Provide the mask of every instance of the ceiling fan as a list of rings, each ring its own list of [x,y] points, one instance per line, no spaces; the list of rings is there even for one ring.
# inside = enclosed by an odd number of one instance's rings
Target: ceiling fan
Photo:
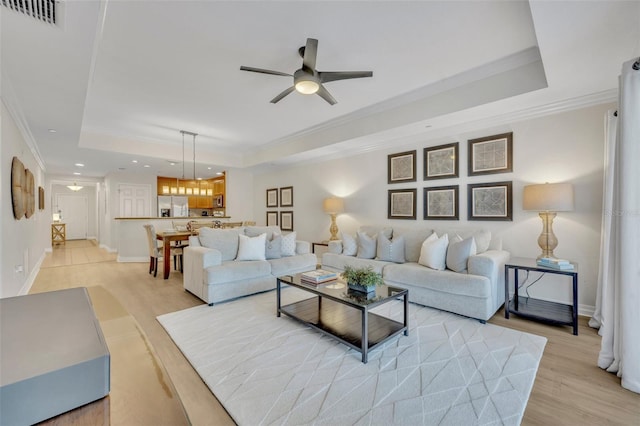
[[[322,84],[332,81],[357,78],[372,77],[373,71],[355,71],[325,72],[316,70],[316,62],[318,39],[307,38],[306,45],[299,48],[298,51],[303,60],[301,68],[295,71],[293,75],[287,73],[259,68],[245,66],[241,66],[239,70],[282,76],[293,77],[293,81],[294,85],[283,91],[269,102],[276,103],[295,90],[303,94],[317,94],[330,104],[333,105],[337,103],[335,99],[326,89]]]

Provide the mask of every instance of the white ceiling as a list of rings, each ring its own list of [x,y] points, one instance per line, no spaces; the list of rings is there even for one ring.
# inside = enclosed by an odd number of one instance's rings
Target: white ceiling
[[[181,177],[183,152],[187,178],[192,175],[192,140],[188,138],[184,152],[180,129],[196,133],[197,176],[206,177],[230,167],[264,168],[283,163],[320,158],[454,134],[462,129],[614,99],[621,63],[640,54],[640,2],[578,1],[410,1],[291,1],[108,1],[63,1],[59,26],[49,26],[2,7],[2,97],[49,174],[100,177],[119,170]],[[293,93],[274,105],[268,101],[293,83],[291,78],[239,71],[241,64],[292,73],[302,65],[297,51],[309,36],[319,40],[317,66],[320,71],[372,70],[373,78],[338,81],[325,84],[338,103],[332,107],[318,96]],[[81,170],[74,163],[86,164]]]

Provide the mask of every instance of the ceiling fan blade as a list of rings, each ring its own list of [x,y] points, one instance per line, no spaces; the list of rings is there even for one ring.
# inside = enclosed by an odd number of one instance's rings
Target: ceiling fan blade
[[[317,53],[318,40],[311,38],[307,38],[306,47],[305,45],[303,60],[303,65],[311,70],[315,70]]]
[[[343,72],[319,72],[318,74],[321,82],[324,83],[339,80],[361,78],[374,76],[372,71],[345,71]]]
[[[292,75],[290,74],[277,71],[269,70],[258,68],[244,66],[240,66],[240,70],[253,72],[282,76],[287,76],[292,77]]]
[[[334,105],[338,102],[333,97],[326,89],[323,85],[320,85],[319,89],[316,93],[331,105]]]
[[[276,103],[295,90],[295,86],[291,86],[272,99],[270,102],[275,104]]]

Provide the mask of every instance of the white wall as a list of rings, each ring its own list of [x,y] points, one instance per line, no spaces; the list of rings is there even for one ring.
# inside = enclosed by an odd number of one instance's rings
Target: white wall
[[[452,134],[447,138],[425,141],[419,144],[390,147],[386,150],[312,164],[308,163],[283,168],[254,176],[254,215],[259,223],[264,224],[266,219],[265,192],[267,188],[294,186],[294,227],[300,239],[311,241],[328,240],[330,220],[322,211],[322,200],[329,195],[344,197],[346,213],[339,216],[337,222],[341,231],[353,233],[360,224],[385,224],[390,226],[439,228],[448,227],[484,227],[501,236],[504,247],[515,257],[535,257],[541,252],[536,242],[543,226],[536,212],[522,211],[522,189],[525,184],[551,182],[572,182],[575,190],[575,211],[559,213],[554,225],[554,230],[559,240],[556,256],[570,259],[580,264],[579,301],[581,312],[588,314],[595,304],[595,297],[599,252],[602,191],[604,116],[610,105],[601,105],[463,134]],[[510,131],[514,134],[514,173],[509,173],[471,177],[467,177],[467,140]],[[513,222],[467,221],[467,184],[498,181],[509,180],[513,182]],[[423,221],[422,187],[460,184],[460,221]],[[459,142],[460,178],[423,182],[423,148],[456,141]],[[417,183],[387,185],[387,154],[417,149]],[[387,189],[418,188],[417,220],[387,220]],[[570,288],[567,279],[549,274],[528,290],[532,297],[570,302]],[[289,207],[269,210],[291,210]]]
[[[39,210],[36,191],[36,207],[34,215],[27,219],[16,220],[13,215],[11,189],[11,166],[13,157],[17,156],[27,169],[31,170],[34,176],[36,190],[40,185],[45,189],[44,174],[30,150],[15,121],[3,101],[0,118],[1,122],[0,143],[0,157],[2,174],[0,178],[0,195],[1,199],[0,222],[0,297],[10,297],[26,293],[32,284],[40,264],[44,257],[44,250],[50,243],[50,221],[49,209]],[[23,272],[18,272],[21,267]]]
[[[83,188],[77,192],[69,190],[66,185],[58,184],[51,184],[51,193],[50,204],[53,212],[57,212],[56,199],[57,195],[75,195],[87,197],[87,213],[88,217],[87,226],[87,239],[98,239],[97,207],[96,203],[97,191],[96,186],[83,184]]]
[[[231,221],[245,221],[260,220],[254,217],[254,202],[253,179],[253,174],[243,169],[231,169],[226,171],[226,201],[225,199],[226,214],[231,217]]]

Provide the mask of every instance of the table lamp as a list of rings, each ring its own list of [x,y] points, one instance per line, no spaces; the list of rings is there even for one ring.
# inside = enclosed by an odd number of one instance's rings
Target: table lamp
[[[331,234],[330,241],[339,239],[337,235],[338,229],[336,222],[336,215],[344,211],[344,204],[343,199],[336,197],[332,197],[324,199],[323,204],[323,211],[331,216],[331,225],[329,229]]]
[[[564,211],[572,211],[574,208],[574,201],[573,186],[569,183],[556,183],[554,184],[546,183],[525,186],[523,192],[523,209],[526,210],[538,211],[543,224],[542,232],[538,239],[538,243],[543,252],[537,258],[548,257],[554,258],[553,250],[558,246],[558,241],[553,232],[552,225],[557,212]]]

